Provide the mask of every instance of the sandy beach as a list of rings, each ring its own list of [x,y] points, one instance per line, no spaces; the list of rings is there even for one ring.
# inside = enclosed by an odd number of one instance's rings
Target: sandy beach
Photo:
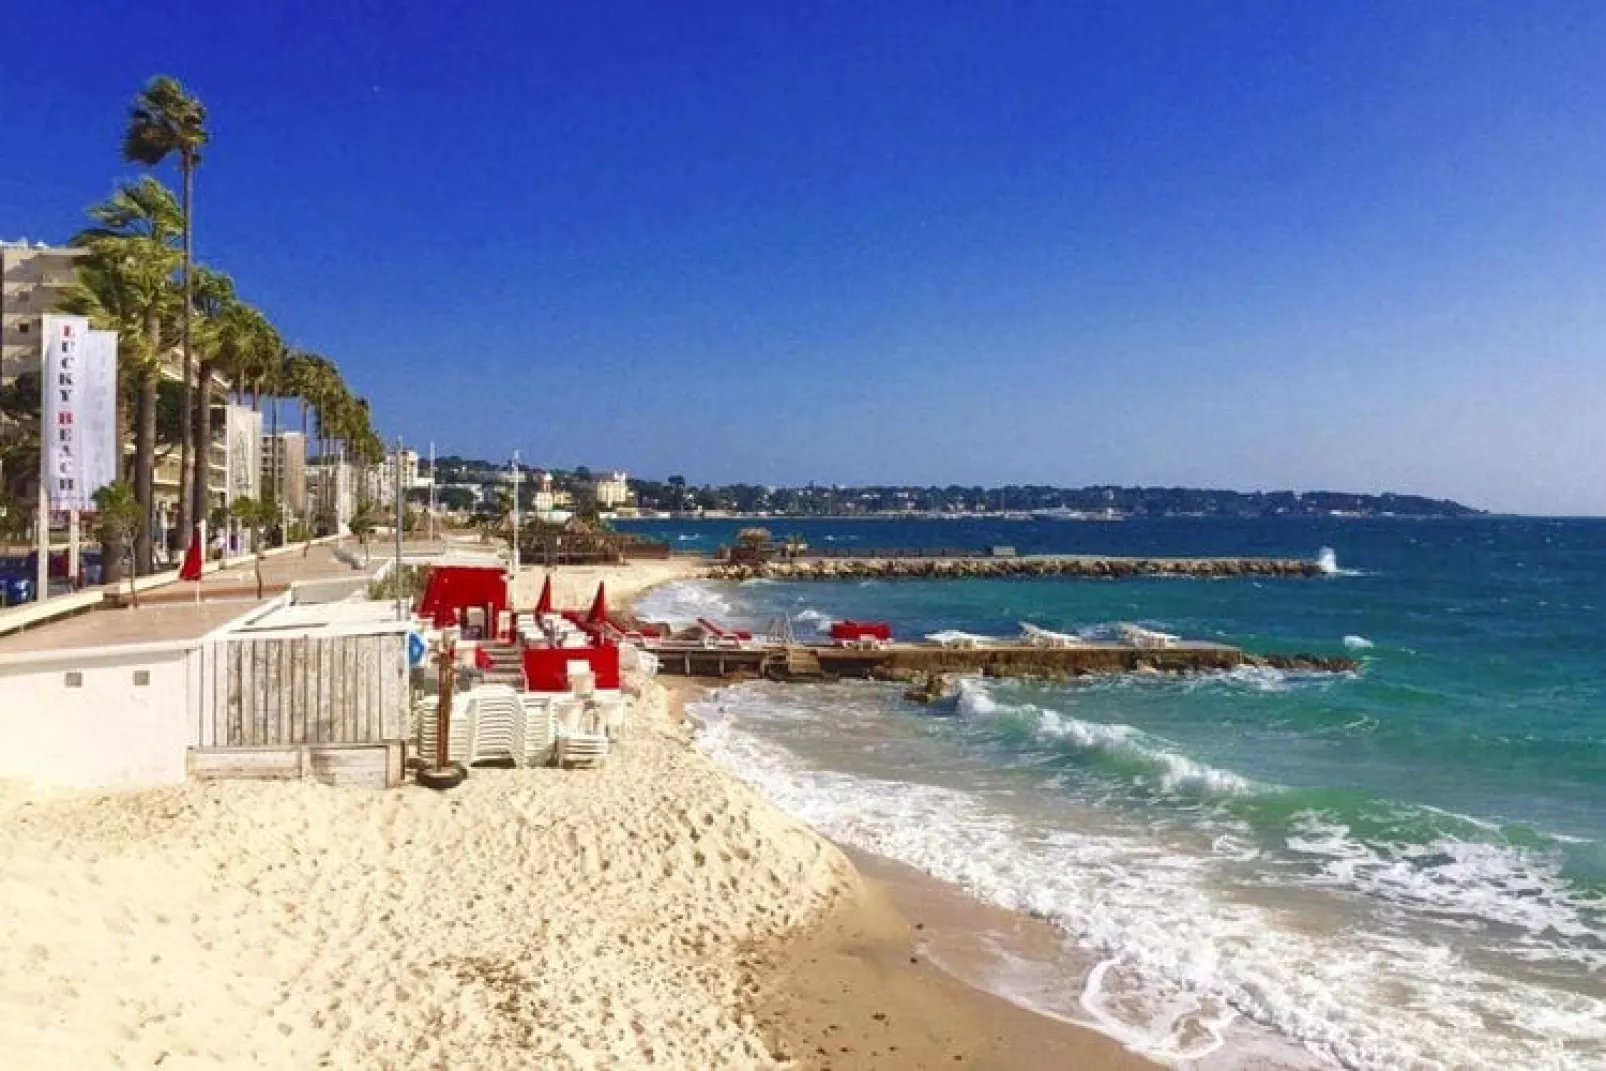
[[[663,560],[639,560],[620,565],[542,567],[526,565],[521,568],[512,589],[515,604],[522,607],[534,606],[547,576],[552,578],[554,603],[560,607],[584,609],[589,606],[599,583],[605,584],[610,608],[616,611],[628,610],[632,603],[651,588],[667,582],[698,576],[705,572],[709,564],[706,560],[694,558],[671,558]]]
[[[0,1034],[12,1067],[770,1067],[777,1063],[746,1007],[754,986],[742,949],[798,928],[853,887],[852,870],[833,847],[771,808],[695,752],[665,713],[664,692],[651,688],[629,737],[601,771],[479,770],[448,795],[414,787],[378,793],[279,783],[192,784],[171,790],[29,799],[11,790],[0,808]]]
[[[143,792],[34,794],[0,781],[0,1040],[11,1067],[667,1068],[1146,1067],[1103,1036],[1016,1008],[926,963],[912,913],[924,908],[861,874],[837,847],[774,808],[694,748],[681,701],[697,687],[685,681],[643,688],[627,735],[600,771],[480,769],[449,794],[409,786],[385,792],[274,782],[199,783]],[[560,601],[588,597],[600,577],[626,601],[652,584],[688,571],[681,562],[558,573]],[[519,579],[539,586],[540,569]]]

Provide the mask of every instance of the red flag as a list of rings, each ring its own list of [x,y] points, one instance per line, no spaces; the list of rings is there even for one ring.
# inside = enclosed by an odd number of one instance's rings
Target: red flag
[[[586,619],[586,624],[599,625],[607,622],[607,613],[605,593],[605,585],[600,582],[592,605]]]
[[[179,573],[179,579],[183,581],[199,581],[202,576],[205,537],[203,525],[196,525],[192,532],[192,537]]]
[[[550,574],[545,579],[535,610],[536,615],[545,615],[553,612],[552,603],[552,588]]]

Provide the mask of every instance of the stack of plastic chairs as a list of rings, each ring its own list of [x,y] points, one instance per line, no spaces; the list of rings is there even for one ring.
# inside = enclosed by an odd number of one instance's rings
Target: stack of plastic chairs
[[[522,766],[546,766],[552,761],[556,738],[556,729],[549,695],[527,692],[518,696],[523,713],[515,749],[515,758]]]
[[[517,693],[508,685],[484,685],[468,693],[471,700],[468,752],[470,757],[466,760],[470,765],[478,762],[501,759],[519,761],[514,748],[516,734],[522,738],[523,711],[520,706]],[[456,720],[454,716],[453,735],[456,736]]]
[[[587,704],[575,696],[564,696],[552,701],[552,705],[557,723],[555,757],[558,765],[566,767],[576,765],[598,765],[606,756],[610,746],[608,736],[593,726],[586,724]]]
[[[428,758],[433,758],[437,739],[439,695],[422,696],[413,706],[413,739],[419,755]]]
[[[449,762],[467,762],[472,753],[476,706],[472,692],[454,697],[449,733],[447,758]],[[428,764],[433,764],[436,756],[439,716],[439,700],[437,695],[422,698],[415,708],[416,738],[419,756]]]

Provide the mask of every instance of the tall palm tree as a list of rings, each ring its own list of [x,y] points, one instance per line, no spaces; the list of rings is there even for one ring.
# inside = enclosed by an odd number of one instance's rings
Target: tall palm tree
[[[175,295],[170,284],[175,257],[172,252],[143,239],[91,239],[85,244],[90,253],[78,262],[78,281],[61,302],[66,311],[88,316],[97,326],[119,332],[118,389],[116,403],[116,438],[119,460],[128,429],[129,398],[134,398],[136,414],[131,494],[145,512],[146,521],[135,529],[135,570],[149,572],[151,561],[150,525],[155,457],[157,394],[164,340],[164,324],[170,322]]]
[[[304,441],[309,451],[307,462],[311,463],[311,448],[315,441],[318,445],[317,461],[320,467],[327,465],[328,455],[326,429],[333,427],[332,410],[338,404],[339,390],[338,374],[332,362],[317,354],[299,350],[291,357],[288,373],[288,388],[299,401],[301,429]],[[325,508],[324,500],[330,497],[329,477],[325,476],[319,481],[319,501],[307,500],[304,521],[310,530],[313,515]]]
[[[277,449],[279,402],[283,387],[289,350],[277,329],[264,319],[260,343],[249,370],[248,381],[255,409],[260,413],[264,395],[271,400],[268,440]],[[261,489],[263,498],[278,504],[280,497],[275,467],[269,466],[268,471],[273,474]]]
[[[154,76],[135,98],[122,150],[125,160],[155,167],[170,155],[177,154],[182,180],[183,240],[182,286],[183,294],[181,341],[183,360],[183,403],[186,414],[191,408],[193,285],[193,202],[195,170],[201,160],[200,150],[208,141],[205,105],[170,76]],[[180,486],[191,460],[187,431],[180,430]],[[185,495],[180,494],[180,523],[184,544],[188,544],[194,515],[184,508]]]
[[[211,511],[209,507],[212,431],[211,411],[213,378],[232,360],[232,346],[238,336],[242,306],[237,298],[232,280],[228,275],[203,267],[197,268],[194,292],[196,316],[192,334],[196,358],[196,391],[189,414],[194,466],[184,493],[189,503],[189,516],[200,519],[209,518]]]
[[[89,256],[79,261],[79,286],[68,298],[69,309],[99,320],[120,334],[119,371],[132,381],[126,384],[135,394],[133,489],[145,521],[135,529],[135,570],[142,575],[151,572],[158,398],[163,359],[172,343],[179,296],[172,280],[180,265],[183,216],[176,195],[148,175],[135,182],[121,184],[111,198],[87,210],[96,224],[74,237],[72,244],[90,249]],[[125,437],[126,406],[119,395],[119,442]]]

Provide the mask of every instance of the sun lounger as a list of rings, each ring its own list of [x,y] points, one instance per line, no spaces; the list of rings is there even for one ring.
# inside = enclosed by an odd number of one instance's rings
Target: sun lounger
[[[1123,624],[1120,629],[1122,636],[1135,647],[1154,649],[1175,647],[1179,641],[1178,636],[1149,629],[1133,624]]]
[[[955,630],[945,630],[927,635],[927,639],[945,648],[956,649],[972,649],[992,643],[994,638]]]
[[[752,640],[752,633],[746,630],[728,629],[706,618],[699,618],[697,622],[704,632],[704,645],[712,647],[726,647],[740,649]]]
[[[1031,646],[1050,648],[1066,648],[1084,645],[1080,636],[1047,630],[1022,621],[1021,628],[1025,642]]]

